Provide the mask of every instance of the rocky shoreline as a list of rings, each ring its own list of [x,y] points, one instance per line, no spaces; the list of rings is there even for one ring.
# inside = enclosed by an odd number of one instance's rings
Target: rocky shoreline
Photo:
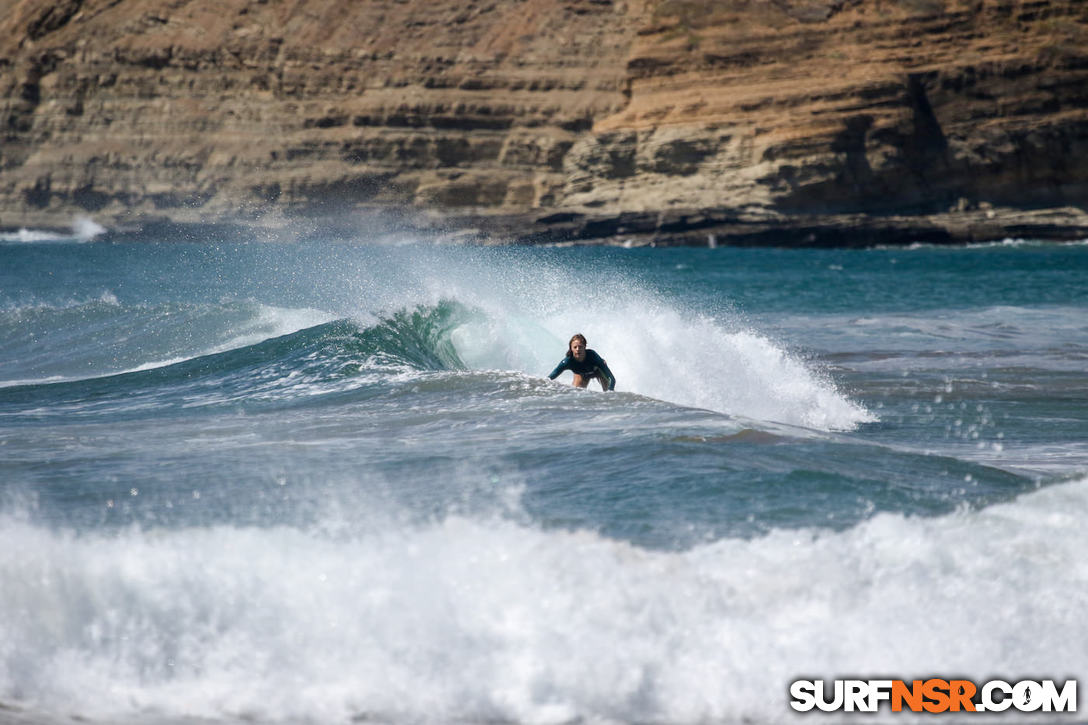
[[[615,218],[594,218],[568,214],[558,218],[503,217],[461,218],[454,227],[433,216],[428,220],[408,219],[386,213],[335,219],[312,219],[274,224],[227,222],[176,222],[166,219],[104,230],[100,238],[115,240],[233,241],[238,242],[261,241],[279,242],[309,239],[340,239],[344,241],[458,243],[490,245],[525,245],[655,247],[743,247],[864,248],[921,244],[960,245],[1011,240],[1062,242],[1088,240],[1088,214],[1072,207],[1061,209],[1016,210],[1010,209],[969,210],[930,215],[831,215],[768,219],[759,215],[698,212],[680,216],[632,215]],[[34,228],[61,234],[72,233],[69,225],[45,225]],[[9,234],[17,232],[17,228],[0,229]]]
[[[724,211],[694,211],[683,214],[633,214],[609,218],[567,214],[538,218],[527,216],[460,217],[454,221],[433,215],[412,217],[385,212],[334,218],[245,222],[217,220],[206,222],[176,222],[166,218],[102,230],[101,238],[118,240],[137,239],[248,241],[294,241],[307,238],[340,239],[349,241],[461,243],[492,245],[602,245],[632,247],[643,246],[865,248],[881,246],[907,246],[915,244],[958,245],[1010,240],[1066,242],[1088,240],[1088,214],[1074,207],[1056,209],[975,209],[925,215],[818,215],[783,217]],[[46,223],[33,228],[58,234],[72,233],[72,225]],[[0,232],[15,233],[24,227],[0,227]]]
[[[1088,239],[1088,214],[1073,207],[1061,209],[1016,210],[1012,209],[969,210],[927,215],[819,215],[771,217],[757,214],[735,214],[698,211],[685,214],[646,214],[600,219],[581,217],[550,219],[551,224],[543,229],[514,238],[514,243],[549,243],[606,244],[624,246],[702,246],[863,247],[926,244],[964,244],[1012,239],[1027,239],[1045,241],[1070,241]],[[480,238],[497,243],[512,239],[504,229],[486,228],[479,232]]]

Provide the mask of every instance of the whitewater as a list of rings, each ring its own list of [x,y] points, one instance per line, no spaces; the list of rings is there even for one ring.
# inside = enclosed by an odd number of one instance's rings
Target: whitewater
[[[1088,245],[1033,243],[858,250],[515,248],[387,244],[376,238],[285,243],[227,241],[116,237],[87,221],[69,236],[20,230],[0,242],[0,722],[259,722],[774,723],[807,718],[789,709],[788,684],[796,679],[860,677],[1084,680],[1087,671],[1088,529],[1080,521],[1088,500]],[[577,331],[617,374],[615,394],[545,379]],[[989,716],[1001,721],[1080,722],[1072,713]],[[868,722],[916,722],[920,718],[883,710]]]

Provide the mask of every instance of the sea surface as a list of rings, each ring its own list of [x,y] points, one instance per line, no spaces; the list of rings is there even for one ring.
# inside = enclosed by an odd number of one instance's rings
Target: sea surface
[[[969,247],[850,250],[481,247],[383,243],[381,237],[285,243],[226,241],[210,228],[181,239],[21,231],[0,236],[0,721],[323,723],[775,723],[790,719],[788,684],[797,678],[924,677],[1088,679],[1088,245],[1013,240]],[[577,331],[606,359],[619,381],[613,394],[546,379]],[[913,722],[907,714],[884,712],[860,722]],[[1036,713],[1017,722],[1070,722],[1069,717]]]

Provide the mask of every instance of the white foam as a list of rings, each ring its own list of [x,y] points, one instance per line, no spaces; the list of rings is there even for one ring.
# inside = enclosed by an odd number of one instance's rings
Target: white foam
[[[37,385],[41,385],[64,382],[70,379],[63,376],[49,376],[42,378],[12,379],[8,380],[0,380],[0,388],[16,387]]]
[[[367,320],[452,300],[482,315],[461,324],[452,334],[458,356],[472,369],[514,371],[537,377],[545,376],[561,358],[571,333],[586,333],[591,346],[604,356],[619,380],[618,389],[686,406],[698,407],[753,420],[784,423],[826,430],[847,430],[875,416],[837,389],[832,380],[782,344],[732,316],[711,317],[685,308],[679,301],[661,296],[640,282],[608,270],[575,269],[512,252],[480,249],[414,248],[409,253],[366,255],[363,263],[344,265],[319,277],[330,289],[315,285],[312,306],[337,311],[333,314],[310,308],[297,313],[302,322],[287,319],[292,313],[277,308],[271,323],[255,322],[225,340],[183,348],[159,345],[161,351],[137,361],[126,370],[144,370],[240,346],[344,316]]]
[[[72,230],[75,238],[81,241],[89,241],[105,233],[107,229],[89,217],[80,215],[76,217],[72,225]]]
[[[23,300],[17,303],[12,302],[7,304],[0,310],[3,314],[17,317],[26,313],[70,310],[101,305],[112,307],[120,307],[120,303],[114,292],[108,289],[104,289],[97,295],[89,297],[71,298],[53,301],[44,301],[34,298]]]
[[[1000,240],[994,240],[952,245],[918,242],[907,245],[876,245],[872,249],[883,251],[900,251],[937,250],[954,252],[958,250],[985,250],[997,248],[1059,247],[1068,246],[1081,246],[1088,245],[1088,239],[1074,240],[1044,240],[1006,237]]]
[[[6,232],[0,233],[0,242],[34,243],[45,242],[69,240],[71,236],[48,231],[21,228],[14,232]]]
[[[924,519],[882,514],[846,532],[778,531],[757,540],[723,540],[682,552],[648,551],[586,532],[547,531],[505,520],[452,517],[421,528],[368,527],[355,537],[334,538],[292,529],[223,528],[74,535],[0,518],[0,697],[58,712],[103,718],[153,712],[157,715],[339,721],[358,715],[398,721],[638,722],[779,722],[788,717],[787,682],[805,677],[956,675],[976,680],[1087,675],[1088,533],[1079,516],[1088,502],[1088,479],[1040,490],[989,509]],[[886,712],[876,721],[904,721]]]
[[[675,310],[660,309],[638,315],[634,310],[622,311],[616,322],[597,331],[599,350],[608,351],[609,363],[618,378],[627,381],[630,388],[642,394],[689,406],[704,408],[756,420],[779,422],[824,430],[848,430],[863,422],[876,420],[870,412],[840,393],[829,379],[806,366],[800,358],[758,332],[706,317],[686,316]]]
[[[105,233],[107,229],[88,216],[80,215],[73,220],[70,233],[63,233],[51,231],[21,228],[14,232],[0,233],[0,242],[15,243],[75,242],[87,242]]]
[[[752,419],[830,430],[848,430],[877,417],[839,391],[833,382],[786,348],[731,315],[714,317],[684,309],[679,303],[659,297],[629,279],[584,273],[579,275],[546,266],[518,267],[515,273],[488,265],[474,265],[465,283],[453,265],[447,265],[430,286],[435,297],[444,295],[484,311],[486,319],[469,322],[452,336],[459,355],[471,368],[507,368],[533,375],[546,375],[561,359],[569,338],[575,332],[586,334],[590,346],[605,358],[618,381],[617,389],[680,404]]]

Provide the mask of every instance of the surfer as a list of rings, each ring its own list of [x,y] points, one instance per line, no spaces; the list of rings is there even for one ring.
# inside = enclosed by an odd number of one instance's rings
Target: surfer
[[[575,334],[569,341],[566,356],[548,376],[552,381],[566,370],[570,370],[574,375],[572,385],[582,388],[587,388],[590,381],[596,378],[600,383],[603,390],[613,391],[615,387],[615,378],[604,359],[592,349],[588,349],[586,338],[581,334]]]

